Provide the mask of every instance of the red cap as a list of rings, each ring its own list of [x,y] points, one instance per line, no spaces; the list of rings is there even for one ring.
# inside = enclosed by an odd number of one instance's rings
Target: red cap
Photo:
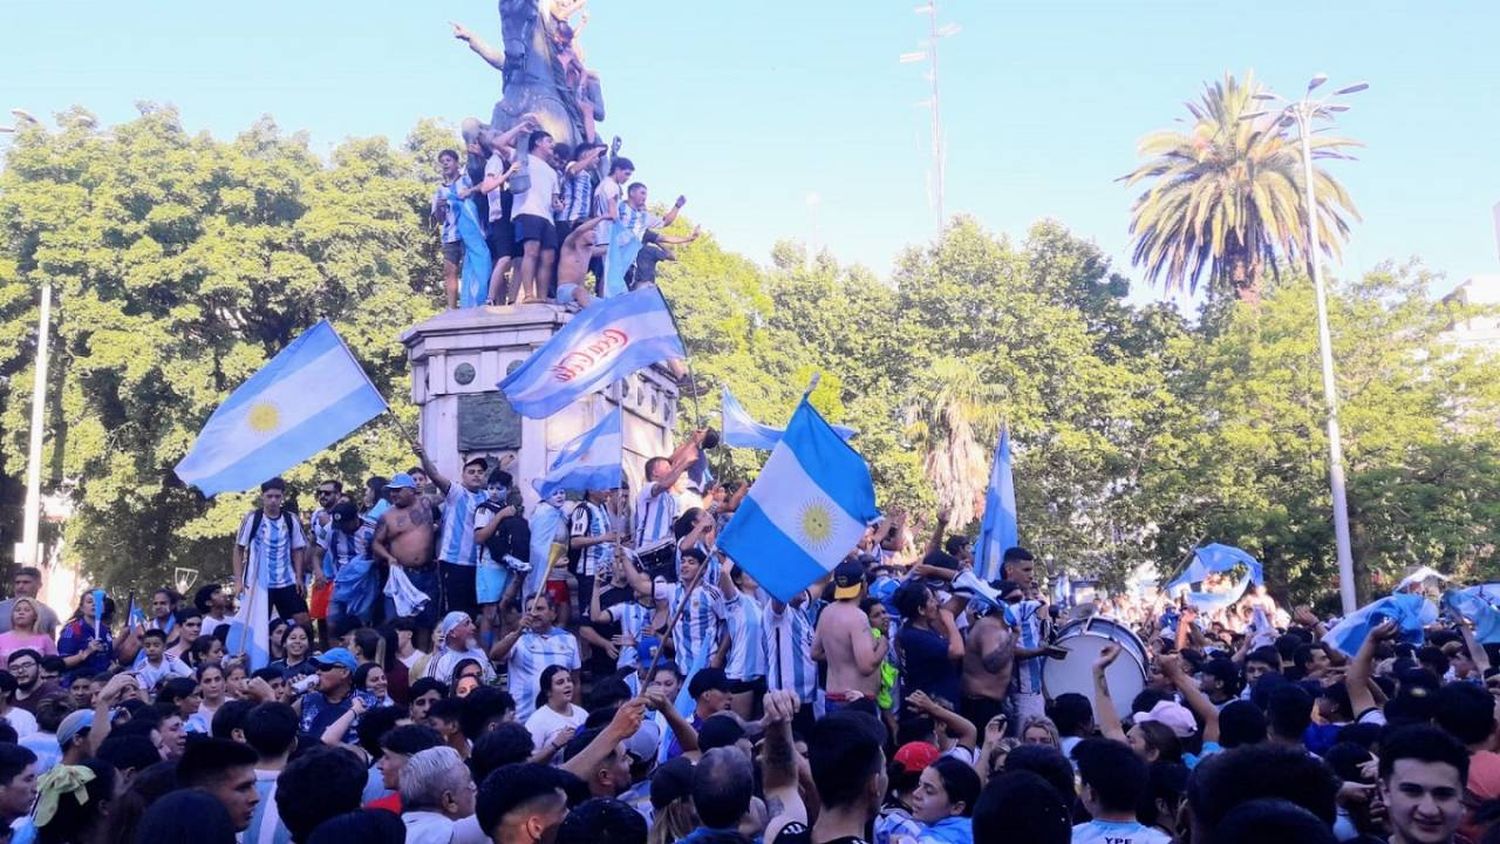
[[[930,743],[913,741],[900,747],[894,756],[894,761],[901,765],[907,773],[919,773],[938,759],[942,755],[937,747]]]

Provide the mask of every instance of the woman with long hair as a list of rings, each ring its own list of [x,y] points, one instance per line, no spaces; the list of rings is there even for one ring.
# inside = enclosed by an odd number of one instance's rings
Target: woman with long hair
[[[571,736],[588,718],[587,711],[571,703],[574,691],[572,675],[567,667],[560,665],[549,665],[542,671],[535,703],[537,709],[526,719],[525,726],[532,736],[535,749],[540,752],[550,749],[556,752],[567,740],[558,741],[561,735]]]
[[[193,643],[189,650],[186,662],[191,667],[195,669],[207,663],[217,663],[223,660],[225,653],[223,643],[214,636],[199,636]]]
[[[919,784],[912,797],[912,816],[923,825],[917,840],[917,844],[970,844],[974,841],[971,818],[981,790],[980,778],[971,766],[953,757],[941,757],[926,767],[920,775]]]
[[[370,693],[377,699],[377,706],[395,706],[396,702],[389,695],[388,681],[384,670],[379,664],[372,662],[366,662],[359,665],[353,676],[354,687],[358,690]]]
[[[1061,746],[1060,734],[1054,722],[1043,716],[1033,716],[1026,719],[1022,724],[1020,736],[1022,744],[1033,745],[1040,745],[1060,750]]]
[[[206,729],[211,725],[214,716],[226,699],[227,687],[225,673],[220,662],[204,662],[197,667],[196,673],[201,701],[196,715]]]
[[[63,658],[69,678],[80,676],[94,676],[107,670],[114,658],[114,645],[109,626],[112,620],[115,605],[100,589],[83,593],[76,610],[59,635],[57,654]],[[102,596],[102,607],[98,598]]]
[[[51,637],[40,630],[40,614],[35,600],[24,596],[13,599],[10,618],[11,630],[0,634],[0,663],[4,663],[12,652],[24,649],[34,650],[45,656],[57,655],[57,648]]]
[[[311,650],[315,635],[309,626],[300,624],[293,624],[288,626],[282,636],[283,658],[272,663],[271,667],[281,670],[290,683],[304,676],[315,674],[317,670],[311,658]]]

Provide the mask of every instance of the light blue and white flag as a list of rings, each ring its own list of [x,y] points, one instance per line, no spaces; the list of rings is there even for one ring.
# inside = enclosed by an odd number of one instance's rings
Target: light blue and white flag
[[[1204,581],[1209,574],[1227,572],[1239,565],[1245,566],[1251,583],[1258,585],[1263,583],[1262,565],[1253,556],[1239,548],[1217,543],[1213,543],[1196,549],[1193,559],[1184,571],[1167,585],[1168,593],[1187,588],[1189,584]]]
[[[1393,620],[1400,624],[1400,640],[1417,646],[1423,642],[1423,619],[1436,617],[1436,608],[1423,596],[1415,594],[1391,595],[1377,600],[1342,619],[1325,634],[1323,641],[1346,655],[1354,656],[1373,629],[1387,620]]]
[[[179,478],[210,496],[221,492],[247,490],[309,458],[388,409],[385,401],[331,325],[325,319],[306,331],[231,394],[206,422],[191,450],[174,468]]]
[[[1247,574],[1237,583],[1229,589],[1221,592],[1205,591],[1188,591],[1181,594],[1187,602],[1195,608],[1202,614],[1208,615],[1228,607],[1243,597],[1250,584],[1250,578]]]
[[[238,610],[227,622],[226,652],[231,655],[244,655],[250,672],[265,667],[270,663],[269,621],[270,617],[270,604],[268,590],[258,584],[251,574],[247,572],[248,588],[242,593]]]
[[[687,357],[667,305],[656,286],[647,286],[587,307],[498,384],[515,411],[530,418],[546,418],[592,392],[648,366],[673,358]]]
[[[566,561],[566,544],[568,540],[569,525],[567,516],[560,507],[545,499],[533,509],[529,518],[530,538],[528,561],[531,566],[522,583],[522,603],[523,611],[528,608],[531,600],[544,589],[548,574],[554,565]]]
[[[722,389],[721,411],[722,415],[721,441],[732,447],[772,451],[785,431],[757,422],[732,394],[725,385]],[[857,434],[853,428],[831,424],[832,429],[843,439],[847,441]]]
[[[1003,429],[993,457],[991,478],[986,491],[985,508],[975,552],[976,568],[984,580],[991,581],[1002,577],[1002,561],[1005,550],[1018,545],[1017,515],[1012,470],[1011,448],[1008,429]]]
[[[626,273],[634,264],[642,246],[642,242],[633,227],[619,220],[601,222],[609,231],[606,253],[604,257],[604,283],[601,298],[612,298],[627,293]]]
[[[545,499],[556,490],[579,492],[616,489],[622,483],[622,410],[616,406],[592,428],[562,446],[547,473],[536,482],[537,493]]]
[[[829,573],[859,542],[867,525],[879,517],[869,468],[863,458],[820,416],[804,396],[763,469],[719,539],[719,548],[752,574],[768,593],[786,604],[810,584]]]
[[[1495,600],[1492,594],[1496,584],[1486,585],[1446,591],[1442,598],[1443,608],[1453,614],[1470,620],[1474,625],[1475,640],[1481,644],[1488,644],[1500,642],[1500,609],[1495,608]]]

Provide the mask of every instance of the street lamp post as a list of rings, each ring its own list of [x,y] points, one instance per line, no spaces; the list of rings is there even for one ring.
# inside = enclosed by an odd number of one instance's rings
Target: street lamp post
[[[45,396],[47,375],[51,301],[51,284],[43,282],[41,293],[31,413],[31,428],[29,434],[26,491],[22,541],[16,549],[15,560],[18,564],[34,566],[39,563],[39,532],[41,501],[41,469]]]
[[[1311,139],[1312,123],[1315,119],[1331,120],[1333,114],[1347,110],[1347,105],[1332,103],[1333,98],[1365,90],[1369,84],[1361,82],[1339,89],[1329,98],[1314,100],[1310,94],[1327,80],[1326,75],[1318,74],[1310,80],[1303,98],[1285,105],[1277,119],[1278,123],[1289,120],[1295,122],[1298,128],[1304,179],[1305,220],[1307,231],[1307,257],[1314,283],[1326,417],[1329,458],[1329,473],[1342,611],[1347,616],[1358,608],[1348,519],[1346,487],[1331,336],[1328,319],[1326,287],[1318,255],[1320,244],[1317,228],[1317,212]],[[1257,99],[1287,101],[1271,93],[1256,94]],[[1244,115],[1241,120],[1263,116],[1267,111]]]

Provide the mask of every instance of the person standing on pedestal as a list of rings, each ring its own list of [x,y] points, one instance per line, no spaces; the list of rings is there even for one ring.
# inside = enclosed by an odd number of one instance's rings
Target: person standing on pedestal
[[[529,136],[522,174],[526,179],[526,190],[516,190],[512,212],[515,229],[515,242],[520,244],[522,253],[518,276],[518,304],[547,300],[552,279],[559,242],[553,219],[556,199],[559,193],[559,177],[551,162],[554,144],[551,134],[538,130]]]
[[[475,510],[490,497],[487,488],[488,462],[483,456],[472,457],[463,464],[461,480],[458,484],[449,480],[434,466],[421,445],[413,443],[413,448],[429,478],[444,495],[443,518],[437,546],[440,572],[441,612],[445,614],[457,611],[468,614],[471,618],[478,614],[476,583],[479,546],[475,542]]]
[[[679,501],[672,489],[695,459],[706,432],[701,429],[694,432],[689,440],[680,445],[670,457],[652,457],[645,465],[646,482],[636,506],[634,528],[635,550],[643,571],[650,577],[662,576],[669,580],[676,581],[674,542],[672,526],[678,515]]]

